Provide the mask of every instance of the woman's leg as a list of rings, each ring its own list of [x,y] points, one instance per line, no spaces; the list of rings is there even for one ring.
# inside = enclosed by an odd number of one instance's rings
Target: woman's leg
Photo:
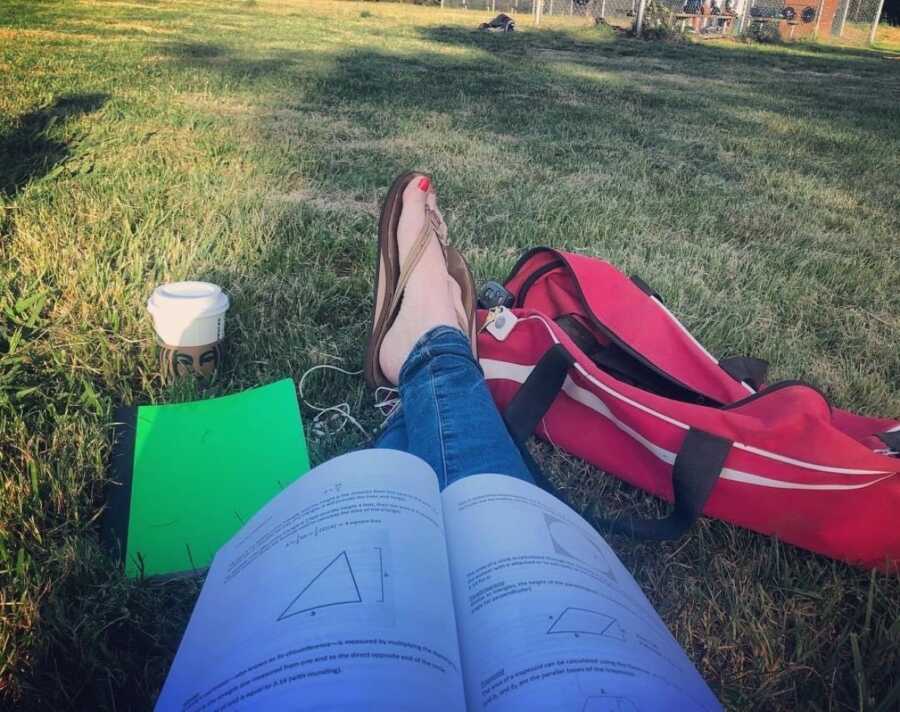
[[[404,412],[409,451],[427,461],[436,472],[442,489],[463,476],[482,473],[505,474],[531,482],[533,478],[516,445],[512,439],[493,401],[481,371],[473,357],[469,340],[457,328],[442,326],[431,330],[419,340],[407,359],[401,372],[399,385]]]
[[[534,480],[517,447],[510,436],[489,392],[482,374],[473,357],[468,339],[458,329],[448,326],[439,326],[426,333],[412,349],[400,373],[401,410],[393,415],[376,443],[375,447],[405,450],[420,457],[430,464],[437,474],[442,489],[463,476],[481,473],[496,473],[510,475],[530,482]]]
[[[494,404],[481,371],[474,358],[469,340],[458,327],[463,309],[461,288],[449,275],[441,247],[436,239],[430,242],[409,275],[396,318],[384,337],[379,354],[380,366],[386,377],[399,388],[402,412],[395,414],[376,446],[400,448],[419,456],[434,467],[442,489],[463,476],[479,473],[498,473],[533,481],[530,472]],[[425,205],[437,213],[435,198],[427,179],[412,181],[404,191],[397,233],[397,243],[400,260],[403,264],[425,220]]]
[[[378,435],[373,447],[408,451],[408,439],[405,422],[404,414],[402,408],[398,407],[390,417],[385,422],[380,433]]]

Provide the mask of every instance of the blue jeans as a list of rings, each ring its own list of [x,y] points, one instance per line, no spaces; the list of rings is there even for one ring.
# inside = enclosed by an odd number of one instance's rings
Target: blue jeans
[[[441,490],[466,475],[485,473],[504,474],[535,483],[531,473],[510,435],[491,397],[481,370],[473,356],[468,339],[456,328],[441,326],[431,330],[417,342],[401,370],[399,378],[400,407],[390,418],[374,447],[402,450],[418,456],[430,464],[437,474]]]

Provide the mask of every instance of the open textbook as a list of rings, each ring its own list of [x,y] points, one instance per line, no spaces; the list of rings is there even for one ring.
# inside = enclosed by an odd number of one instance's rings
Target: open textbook
[[[506,475],[486,474],[463,478],[439,493],[437,477],[427,464],[410,454],[389,450],[366,450],[335,458],[289,486],[253,517],[216,555],[157,704],[157,710],[245,710],[488,711],[645,712],[653,710],[720,710],[717,700],[629,574],[602,538],[574,511],[539,488]]]

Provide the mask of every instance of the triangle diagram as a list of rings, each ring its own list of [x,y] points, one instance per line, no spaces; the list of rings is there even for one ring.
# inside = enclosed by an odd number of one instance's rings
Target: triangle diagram
[[[602,550],[583,533],[569,523],[545,513],[544,517],[551,543],[555,553],[574,559],[591,568],[595,569],[597,573],[605,575],[615,580],[614,573]]]
[[[620,626],[616,620],[613,620],[603,632],[603,636],[615,639],[625,643],[626,638],[624,629]]]
[[[346,552],[342,551],[314,576],[279,616],[278,621],[304,613],[314,613],[318,609],[331,606],[354,603],[358,603],[362,601],[355,577]]]

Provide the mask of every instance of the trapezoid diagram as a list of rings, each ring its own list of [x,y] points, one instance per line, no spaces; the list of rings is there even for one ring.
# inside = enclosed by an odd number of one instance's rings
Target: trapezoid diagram
[[[630,699],[626,697],[616,696],[607,696],[594,696],[587,698],[581,712],[639,712],[637,705]]]
[[[362,599],[352,567],[346,551],[341,552],[313,577],[277,618],[277,622],[304,613],[314,614],[319,609],[332,606],[356,603],[361,603]]]
[[[567,633],[577,635],[594,635],[601,636],[624,642],[626,638],[625,632],[614,617],[593,610],[570,607],[564,610],[551,624],[546,633],[551,634]]]
[[[615,581],[615,577],[611,566],[607,558],[606,553],[577,528],[569,523],[550,514],[544,513],[544,517],[551,543],[556,553],[576,560]]]

